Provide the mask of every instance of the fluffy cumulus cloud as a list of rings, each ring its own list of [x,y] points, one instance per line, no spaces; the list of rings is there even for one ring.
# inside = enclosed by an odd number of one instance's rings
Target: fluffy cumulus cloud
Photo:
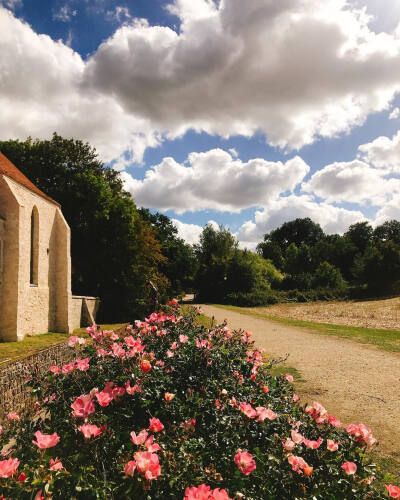
[[[388,203],[379,210],[376,215],[374,223],[377,225],[384,223],[386,221],[395,219],[400,221],[400,197],[395,197]]]
[[[309,167],[300,157],[296,156],[285,163],[277,162],[271,162],[261,159],[252,159],[245,163],[238,159],[234,159],[230,153],[219,149],[215,149],[202,153],[191,153],[185,165],[178,163],[172,158],[166,158],[158,165],[147,171],[144,180],[136,180],[126,172],[122,173],[126,187],[132,194],[138,205],[148,206],[161,210],[173,210],[178,213],[208,209],[223,211],[238,212],[243,209],[252,206],[261,206],[285,191],[293,191],[309,171]]]
[[[294,149],[310,143],[319,135],[330,137],[363,122],[369,113],[389,108],[391,100],[400,87],[400,30],[389,33],[374,33],[369,27],[369,17],[343,0],[254,0],[247,2],[240,0],[175,0],[166,8],[180,19],[179,31],[159,26],[151,26],[144,20],[132,19],[123,25],[85,61],[63,43],[35,33],[28,25],[16,19],[10,11],[0,7],[0,90],[0,138],[35,136],[47,137],[55,130],[66,136],[75,136],[88,140],[96,146],[105,160],[118,159],[126,150],[135,160],[140,160],[146,147],[156,145],[165,137],[177,137],[189,129],[227,136],[234,134],[251,135],[258,130],[264,132],[270,144]],[[14,4],[16,0],[3,0],[2,5]],[[120,10],[117,14],[127,20],[126,12]]]
[[[242,225],[237,234],[238,239],[245,245],[252,248],[262,240],[264,234],[279,226],[283,223],[298,218],[309,217],[313,220],[321,225],[325,232],[329,233],[342,233],[347,230],[349,225],[366,219],[360,211],[339,208],[324,202],[318,204],[312,196],[306,195],[299,196],[293,195],[277,198],[264,207],[264,210],[256,211],[254,221],[248,221]]]
[[[400,173],[400,131],[391,138],[381,136],[369,143],[359,146],[360,157],[377,167],[384,169],[388,172]]]
[[[188,243],[193,244],[198,242],[200,235],[203,230],[203,227],[195,224],[184,223],[176,219],[171,219],[178,231],[178,236],[183,239]],[[211,225],[216,229],[218,229],[218,225],[215,221],[211,220],[206,225]]]
[[[386,178],[383,172],[362,161],[356,160],[349,162],[337,162],[326,166],[314,174],[308,182],[302,185],[303,192],[311,192],[329,202],[371,203],[374,205],[381,205],[400,192],[400,180],[395,178]]]

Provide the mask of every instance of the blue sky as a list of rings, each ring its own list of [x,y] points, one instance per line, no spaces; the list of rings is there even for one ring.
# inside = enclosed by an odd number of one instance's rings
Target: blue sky
[[[107,164],[119,170],[136,203],[165,213],[175,220],[182,238],[195,242],[203,226],[210,221],[229,226],[244,246],[253,248],[265,233],[290,218],[310,216],[328,232],[344,232],[350,224],[366,218],[375,224],[400,216],[400,3],[396,0],[292,0],[244,2],[240,0],[137,0],[133,1],[89,0],[0,0],[0,99],[3,112],[0,121],[0,138],[50,137],[52,132],[89,141]]]

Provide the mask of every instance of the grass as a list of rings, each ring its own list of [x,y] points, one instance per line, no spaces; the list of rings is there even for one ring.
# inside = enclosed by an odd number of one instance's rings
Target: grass
[[[53,345],[67,341],[70,335],[65,333],[45,333],[37,335],[24,337],[24,340],[17,342],[0,342],[0,368],[5,365],[17,360],[27,357]],[[101,329],[117,329],[125,326],[126,324],[107,325],[101,325]],[[85,328],[75,329],[74,334],[83,336],[87,336]]]
[[[234,306],[213,304],[213,306],[223,309],[226,309],[243,314],[265,319],[289,326],[293,326],[306,329],[315,333],[322,335],[328,335],[347,339],[358,343],[374,345],[380,349],[393,352],[400,352],[400,330],[379,329],[340,325],[284,318],[270,315],[255,308],[245,308]]]

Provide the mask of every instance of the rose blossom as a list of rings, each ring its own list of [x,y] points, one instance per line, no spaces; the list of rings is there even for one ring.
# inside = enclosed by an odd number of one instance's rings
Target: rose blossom
[[[11,421],[20,421],[20,416],[15,412],[11,412],[7,414],[7,419]]]
[[[292,451],[294,448],[296,443],[294,442],[289,438],[287,438],[286,441],[282,442],[282,444],[285,450],[288,451]]]
[[[389,485],[385,485],[390,497],[395,498],[400,498],[400,487],[390,484]]]
[[[335,442],[334,440],[328,439],[327,440],[327,449],[332,452],[337,451],[338,447],[340,443],[341,442]]]
[[[71,404],[71,408],[74,410],[72,414],[75,417],[87,418],[90,414],[94,413],[95,409],[94,404],[92,400],[92,396],[84,394],[77,398],[73,404]]]
[[[56,365],[52,365],[51,367],[50,365],[49,371],[50,371],[54,374],[60,374],[61,372],[61,368]]]
[[[149,372],[151,369],[151,365],[149,361],[145,359],[146,360],[142,360],[141,365],[141,370],[145,373]]]
[[[341,468],[349,475],[353,475],[356,473],[357,469],[357,467],[355,463],[353,462],[346,462],[342,464]]]
[[[167,392],[166,392],[164,396],[166,401],[168,402],[172,401],[175,397],[175,394],[174,394]]]
[[[161,467],[159,464],[159,458],[157,454],[146,451],[147,452],[137,452],[134,456],[136,464],[138,471],[142,473],[147,480],[151,480],[156,479],[161,473]]]
[[[86,425],[79,426],[78,428],[83,434],[86,439],[88,439],[92,437],[96,437],[102,433],[102,430],[98,426],[89,424],[84,424]]]
[[[127,462],[127,463],[124,468],[124,470],[125,474],[129,476],[133,476],[136,468],[136,462],[132,460],[132,461]]]
[[[89,369],[89,365],[90,357],[86,357],[88,358],[81,359],[77,358],[76,361],[76,366],[78,370],[82,371],[86,371]]]
[[[57,458],[53,459],[51,458],[49,462],[50,468],[50,469],[54,471],[58,471],[64,469],[62,462]]]
[[[294,377],[292,375],[287,373],[286,375],[285,373],[285,378],[288,382],[292,383],[294,381]]]
[[[244,475],[248,475],[253,471],[256,469],[256,464],[254,460],[252,455],[246,451],[242,452],[238,451],[235,456],[234,460],[237,465],[239,469]]]
[[[148,434],[147,430],[142,430],[137,436],[136,433],[132,431],[130,434],[131,436],[131,440],[134,444],[139,445],[143,445],[146,440],[148,436]]]
[[[0,461],[0,477],[3,478],[7,478],[14,474],[16,471],[18,467],[20,462],[17,458],[8,458],[10,459]]]
[[[60,440],[60,438],[55,431],[52,435],[47,434],[43,434],[39,431],[38,431],[34,434],[37,440],[38,441],[32,441],[33,444],[37,445],[40,449],[44,449],[56,446]]]
[[[113,399],[112,393],[104,390],[103,391],[96,393],[96,398],[99,404],[104,407],[108,406],[109,404]]]
[[[151,418],[149,424],[149,430],[154,432],[158,432],[164,429],[164,426],[158,418]]]
[[[239,405],[240,407],[240,411],[249,418],[253,418],[257,416],[257,412],[256,411],[250,404],[243,402]]]
[[[296,443],[296,444],[300,444],[303,442],[304,438],[301,433],[298,432],[294,430],[291,430],[291,437],[292,441]]]

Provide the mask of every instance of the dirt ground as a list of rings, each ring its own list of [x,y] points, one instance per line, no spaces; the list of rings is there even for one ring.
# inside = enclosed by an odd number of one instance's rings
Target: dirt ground
[[[319,302],[299,304],[279,304],[264,308],[257,308],[257,309],[271,316],[295,319],[300,320],[334,324],[339,324],[372,328],[400,330],[400,297],[382,300],[366,301],[334,302]]]
[[[296,383],[296,390],[303,403],[307,402],[318,401],[325,406],[329,413],[333,414],[345,424],[352,423],[364,423],[372,428],[373,433],[379,441],[379,450],[400,459],[400,354],[379,350],[373,346],[354,343],[345,339],[324,336],[309,332],[303,328],[290,327],[224,309],[203,305],[202,309],[207,316],[214,316],[217,322],[221,322],[226,318],[231,329],[241,328],[252,332],[256,344],[264,348],[271,358],[277,358],[290,354],[286,364],[295,367],[300,373],[304,381]]]

